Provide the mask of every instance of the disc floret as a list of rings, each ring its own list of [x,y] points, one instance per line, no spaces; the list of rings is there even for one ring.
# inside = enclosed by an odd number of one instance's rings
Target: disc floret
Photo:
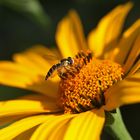
[[[107,60],[100,60],[93,58],[92,59],[92,60],[84,66],[82,67],[78,73],[76,73],[74,77],[63,80],[64,79],[61,80],[59,88],[59,91],[61,95],[61,105],[63,106],[65,114],[66,113],[78,113],[86,111],[91,109],[98,108],[105,104],[105,93],[107,89],[117,82],[121,80],[123,75],[123,71],[122,67],[118,64],[114,62]]]

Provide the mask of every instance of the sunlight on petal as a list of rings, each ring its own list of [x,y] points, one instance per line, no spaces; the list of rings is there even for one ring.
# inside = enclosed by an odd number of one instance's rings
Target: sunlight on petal
[[[6,127],[7,128],[0,129],[0,132],[1,140],[8,140],[12,139],[17,136],[23,132],[28,130],[46,121],[47,120],[48,120],[54,116],[52,115],[37,115],[39,116],[28,117],[24,119],[18,121]]]
[[[116,84],[107,90],[106,94],[105,92],[106,105],[104,106],[105,110],[108,110],[109,111],[114,109],[120,106],[127,104],[140,103],[140,73],[136,73],[135,75],[128,77],[121,81]]]
[[[62,127],[62,123],[64,125],[73,117],[77,116],[77,114],[67,114],[69,115],[54,116],[51,120],[47,121],[41,125],[39,127],[34,133],[31,138],[31,140],[39,140],[37,139],[45,140],[50,137],[51,137],[51,134],[52,136],[54,129],[55,131],[55,128],[59,127],[60,124]],[[60,133],[61,138],[64,134],[64,132],[62,135],[62,130],[56,129],[58,130],[57,134],[58,134],[60,130],[61,135]]]
[[[124,22],[126,17],[132,6],[132,4],[133,3],[129,2],[126,4],[118,6],[114,9],[108,14],[104,17],[102,18],[97,27],[97,28],[92,31],[91,32],[88,37],[88,40],[89,48],[94,52],[95,56],[100,56],[102,54],[103,50],[107,48],[108,50],[108,46],[110,49],[116,42],[121,33]]]
[[[83,32],[82,26],[79,18],[77,14],[74,10],[71,10],[67,16],[60,21],[57,27],[56,36],[56,41],[58,45],[60,51],[63,57],[73,56],[80,50],[86,48],[86,43],[85,38]]]
[[[79,114],[79,115],[71,120],[67,130],[64,137],[64,140],[88,140],[92,139],[93,140],[97,140],[100,136],[103,126],[105,118],[104,117],[104,113],[103,109],[99,109],[101,110],[89,111],[88,111],[84,113]]]
[[[28,96],[18,99],[14,100],[2,101],[0,103],[0,117],[6,116],[19,115],[29,115],[38,113],[47,112],[57,112],[61,110],[57,104],[57,101],[49,98],[44,97],[46,96],[36,95],[37,96],[33,95],[32,96]]]
[[[116,46],[119,50],[118,55],[116,55],[115,61],[123,65],[127,59],[128,56],[131,49],[132,49],[135,42],[137,38],[140,33],[140,19],[138,20],[129,28],[124,32],[120,41],[118,45]]]

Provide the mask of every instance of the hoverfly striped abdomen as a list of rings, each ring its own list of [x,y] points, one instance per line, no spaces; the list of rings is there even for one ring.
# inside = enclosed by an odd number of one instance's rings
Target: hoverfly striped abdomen
[[[59,64],[54,64],[49,70],[45,78],[45,80],[49,80],[48,79],[52,74],[59,66],[61,64],[57,63]]]

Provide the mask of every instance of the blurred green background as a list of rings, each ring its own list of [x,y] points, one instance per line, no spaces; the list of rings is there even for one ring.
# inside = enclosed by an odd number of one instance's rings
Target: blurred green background
[[[56,26],[60,19],[71,9],[76,9],[79,14],[83,24],[85,33],[87,35],[91,29],[95,27],[100,19],[102,17],[113,8],[119,4],[129,2],[125,0],[94,0],[58,0],[60,1],[54,0],[39,0],[41,1],[33,0],[0,0],[0,60],[7,59],[11,59],[12,54],[23,50],[34,45],[39,44],[43,44],[49,47],[55,46],[55,37],[54,39],[55,34]],[[133,105],[122,107],[121,109],[124,121],[134,140],[139,140],[140,138],[139,134],[140,128],[140,105],[136,104],[137,105]],[[4,86],[0,86],[0,100],[7,99],[15,98],[16,96],[20,96],[26,94],[26,91],[14,88]],[[124,30],[130,26],[134,21],[140,17],[140,0],[135,0],[133,9],[132,9],[127,18],[124,28]],[[102,136],[102,140],[107,139],[111,140],[111,138],[104,132]],[[7,79],[8,81],[8,76]]]

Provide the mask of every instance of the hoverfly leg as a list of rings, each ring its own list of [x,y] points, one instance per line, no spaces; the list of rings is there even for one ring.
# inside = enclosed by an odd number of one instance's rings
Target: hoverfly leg
[[[66,80],[68,77],[67,73],[65,73],[59,72],[58,75],[61,79]]]

